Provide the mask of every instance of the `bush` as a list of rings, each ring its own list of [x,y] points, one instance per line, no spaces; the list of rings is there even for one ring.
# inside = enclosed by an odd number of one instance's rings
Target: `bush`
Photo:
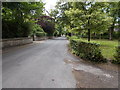
[[[65,37],[69,40],[70,37],[68,35]]]
[[[55,26],[54,19],[48,16],[43,16],[39,17],[39,19],[37,23],[38,24],[40,25],[47,34],[47,36],[53,36],[53,34],[55,30]]]
[[[73,36],[69,37],[69,39],[78,39],[78,37],[76,36]]]
[[[35,36],[39,37],[43,37],[47,35],[46,34],[42,28],[41,29],[40,25],[36,24],[34,24],[32,28],[31,36],[37,35]]]
[[[58,32],[57,30],[52,34],[55,36],[60,36],[59,30]]]
[[[120,47],[119,45],[116,49],[116,54],[114,56],[115,59],[111,62],[113,63],[120,64]]]
[[[22,35],[20,36],[24,37],[28,37],[29,36],[31,31],[32,31],[32,27],[33,23],[31,22],[24,22],[23,24],[22,22],[21,28],[18,29],[21,30]]]
[[[36,31],[43,32],[45,31],[39,26],[41,25],[35,24],[34,24],[32,28],[33,30],[33,32],[38,32]]]
[[[8,21],[2,20],[2,38],[12,38],[25,37],[29,36],[30,33],[32,29],[31,30],[32,23],[31,22],[27,22],[19,23],[15,21]]]
[[[46,36],[46,33],[44,32],[36,32],[36,36],[38,37],[42,37]]]
[[[94,43],[89,43],[78,40],[72,39],[70,39],[70,45],[72,49],[72,52],[78,56],[80,56],[82,59],[89,60],[96,62],[106,62],[106,59],[103,57],[99,48],[99,45]]]
[[[78,37],[76,36],[71,36],[67,35],[66,38],[69,39],[78,39]]]

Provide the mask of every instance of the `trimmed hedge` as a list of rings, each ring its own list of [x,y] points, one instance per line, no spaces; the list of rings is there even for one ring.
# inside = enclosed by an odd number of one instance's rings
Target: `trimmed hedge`
[[[96,62],[106,62],[107,60],[103,57],[99,48],[99,45],[95,43],[91,43],[80,41],[81,40],[70,39],[70,44],[72,51],[75,55],[80,56],[80,58],[87,60],[93,61]]]
[[[114,56],[115,59],[111,62],[113,63],[120,64],[120,47],[119,45],[116,49],[116,54]]]

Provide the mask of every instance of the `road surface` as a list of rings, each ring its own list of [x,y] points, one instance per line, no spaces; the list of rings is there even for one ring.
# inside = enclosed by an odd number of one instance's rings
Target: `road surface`
[[[95,77],[100,78],[101,82],[95,81],[95,83],[92,83],[91,87],[95,86],[100,87],[106,87],[117,88],[118,86],[118,82],[117,78],[118,73],[114,71],[104,70],[92,65],[84,63],[75,63],[79,61],[79,59],[78,58],[69,53],[67,46],[68,42],[65,38],[66,37],[58,37],[60,38],[51,39],[43,41],[39,41],[35,42],[32,44],[16,47],[8,49],[3,51],[3,66],[2,71],[3,69],[2,82],[3,83],[2,86],[4,88],[76,88],[76,84],[81,81],[84,83],[80,87],[89,85],[88,86],[87,88],[89,88],[90,81],[94,80],[92,79],[96,80],[97,79],[92,77]],[[82,76],[81,79],[79,78],[79,75]],[[102,82],[106,82],[102,84],[101,85]],[[86,77],[82,77],[84,76],[86,76]],[[80,79],[80,80],[76,80],[79,79]],[[96,84],[98,85],[93,85]]]

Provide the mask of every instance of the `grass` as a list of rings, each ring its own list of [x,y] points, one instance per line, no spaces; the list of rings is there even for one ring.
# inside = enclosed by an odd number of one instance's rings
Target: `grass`
[[[93,40],[93,39],[89,42],[100,44],[100,48],[103,56],[106,58],[111,60],[114,59],[114,55],[116,52],[116,47],[118,46],[118,42],[119,41],[115,40],[110,41],[112,40],[99,39]],[[81,38],[83,39],[79,39],[86,42],[88,42],[86,38]]]

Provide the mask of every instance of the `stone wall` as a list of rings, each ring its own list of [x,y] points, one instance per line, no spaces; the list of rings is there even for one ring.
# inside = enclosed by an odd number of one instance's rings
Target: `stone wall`
[[[48,39],[48,37],[44,36],[46,37],[35,37],[35,41],[39,41]]]
[[[26,44],[33,43],[33,39],[31,38],[26,37],[24,38],[18,38],[6,39],[2,39],[0,42],[2,41],[2,48],[6,48],[9,47],[22,45]]]

